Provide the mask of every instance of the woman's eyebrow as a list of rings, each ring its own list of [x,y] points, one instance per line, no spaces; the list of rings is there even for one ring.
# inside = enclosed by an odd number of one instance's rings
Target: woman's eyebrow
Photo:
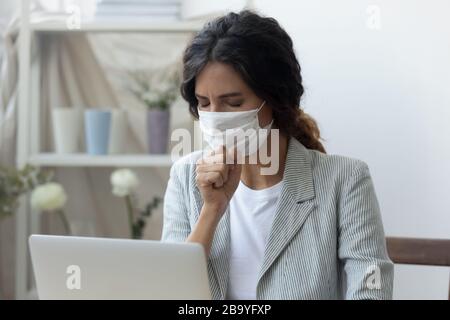
[[[219,96],[218,98],[226,98],[231,97],[242,96],[242,93],[240,92],[229,92],[231,93],[226,93]],[[195,96],[198,98],[203,99],[208,99],[208,97],[202,96],[196,93],[195,92]]]

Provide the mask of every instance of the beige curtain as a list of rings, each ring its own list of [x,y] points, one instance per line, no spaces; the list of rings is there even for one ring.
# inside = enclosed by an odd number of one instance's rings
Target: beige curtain
[[[41,65],[40,93],[41,143],[41,152],[53,152],[53,135],[50,118],[52,108],[63,106],[77,108],[104,107],[126,109],[128,114],[129,130],[127,134],[127,153],[146,153],[145,118],[145,108],[137,102],[123,89],[124,73],[126,69],[147,69],[160,67],[178,61],[187,41],[191,35],[187,35],[105,34],[86,35],[82,33],[50,34],[41,37],[39,43],[39,54],[36,59]],[[113,237],[129,237],[124,202],[111,194],[109,178],[112,168],[60,168],[55,170],[57,180],[62,183],[69,197],[66,209],[69,219],[80,226],[77,234]],[[0,157],[2,165],[13,165],[15,157],[17,116],[15,101],[15,90],[17,83],[17,29],[11,28],[6,35],[7,59],[3,60],[0,91],[1,95],[0,107]],[[7,299],[14,297],[14,249],[15,235],[14,216],[0,222],[0,294]],[[163,196],[168,176],[168,168],[138,168],[137,172],[141,183],[137,195],[142,207],[155,196]],[[183,127],[192,129],[192,122],[185,104],[180,98],[172,107],[171,128]],[[159,239],[161,234],[162,218],[162,205],[149,220],[145,235],[146,239]],[[63,230],[58,219],[49,215],[42,215],[42,233],[58,234]]]

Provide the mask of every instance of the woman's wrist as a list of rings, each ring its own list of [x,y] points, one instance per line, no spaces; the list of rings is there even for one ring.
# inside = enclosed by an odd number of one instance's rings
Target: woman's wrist
[[[205,250],[206,256],[209,256],[211,246],[215,231],[222,215],[225,210],[220,206],[204,204],[202,207],[199,218],[193,231],[189,236],[187,240],[189,242],[194,242],[199,243],[203,245]]]
[[[226,205],[222,204],[218,204],[212,203],[213,204],[204,203],[201,210],[200,215],[201,216],[205,217],[209,220],[215,221],[217,223],[219,222],[224,213],[226,209]]]

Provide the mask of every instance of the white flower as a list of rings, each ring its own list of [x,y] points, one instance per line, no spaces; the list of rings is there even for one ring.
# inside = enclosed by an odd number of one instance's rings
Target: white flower
[[[51,211],[63,208],[67,200],[67,196],[62,186],[57,183],[51,182],[41,185],[37,186],[33,191],[31,195],[31,205],[33,209],[41,211]]]
[[[123,197],[128,195],[139,185],[139,181],[136,175],[132,170],[128,169],[118,169],[111,174],[110,180],[113,188],[112,191],[113,194],[119,197]]]
[[[142,99],[147,102],[150,103],[154,103],[160,99],[160,97],[158,93],[154,91],[147,91],[142,94]]]

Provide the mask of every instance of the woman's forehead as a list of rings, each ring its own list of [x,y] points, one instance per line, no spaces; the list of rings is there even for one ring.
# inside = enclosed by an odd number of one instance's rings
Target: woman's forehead
[[[196,94],[203,96],[213,95],[218,96],[231,93],[238,93],[245,94],[250,90],[238,72],[231,66],[224,63],[216,62],[209,62],[199,73],[196,78],[195,88]]]

